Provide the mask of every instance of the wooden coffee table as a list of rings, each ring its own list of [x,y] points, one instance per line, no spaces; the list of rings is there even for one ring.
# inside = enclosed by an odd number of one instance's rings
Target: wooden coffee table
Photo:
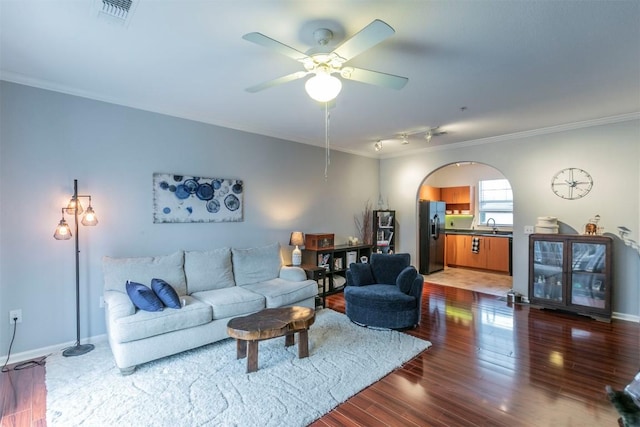
[[[315,322],[315,310],[311,308],[295,306],[294,307],[268,308],[250,315],[231,319],[227,325],[227,331],[229,336],[236,339],[237,345],[237,360],[248,356],[247,365],[247,373],[258,371],[258,341],[285,336],[285,347],[293,345],[295,341],[294,335],[297,331],[299,336],[298,349],[298,358],[308,357],[308,328]]]

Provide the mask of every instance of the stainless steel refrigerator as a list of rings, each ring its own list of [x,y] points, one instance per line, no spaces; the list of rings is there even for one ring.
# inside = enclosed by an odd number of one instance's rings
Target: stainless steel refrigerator
[[[419,272],[422,274],[430,274],[444,269],[445,239],[445,202],[439,201],[431,201],[421,200],[419,207]]]

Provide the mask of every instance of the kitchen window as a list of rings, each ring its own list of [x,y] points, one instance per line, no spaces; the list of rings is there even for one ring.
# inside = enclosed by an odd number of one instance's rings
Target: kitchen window
[[[492,217],[495,221],[496,226],[513,226],[513,195],[511,187],[507,179],[494,179],[492,180],[483,180],[479,181],[479,204],[478,208],[479,218],[479,223],[483,225]]]

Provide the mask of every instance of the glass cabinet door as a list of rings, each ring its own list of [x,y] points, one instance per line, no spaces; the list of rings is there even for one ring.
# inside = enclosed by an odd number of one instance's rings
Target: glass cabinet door
[[[563,271],[564,253],[564,242],[551,240],[547,241],[543,240],[536,240],[533,244],[532,284],[533,294],[533,298],[557,304],[565,304],[564,293],[562,283],[564,279]]]
[[[607,297],[606,286],[608,286],[606,278],[607,261],[606,256],[607,252],[606,244],[598,243],[573,242],[571,246],[571,273],[570,304],[601,309],[606,309]]]

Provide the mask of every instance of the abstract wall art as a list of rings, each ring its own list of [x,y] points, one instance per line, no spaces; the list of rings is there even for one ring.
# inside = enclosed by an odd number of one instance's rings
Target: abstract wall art
[[[154,223],[218,222],[236,222],[243,221],[243,181],[238,179],[210,178],[159,173],[153,173],[153,213]]]

